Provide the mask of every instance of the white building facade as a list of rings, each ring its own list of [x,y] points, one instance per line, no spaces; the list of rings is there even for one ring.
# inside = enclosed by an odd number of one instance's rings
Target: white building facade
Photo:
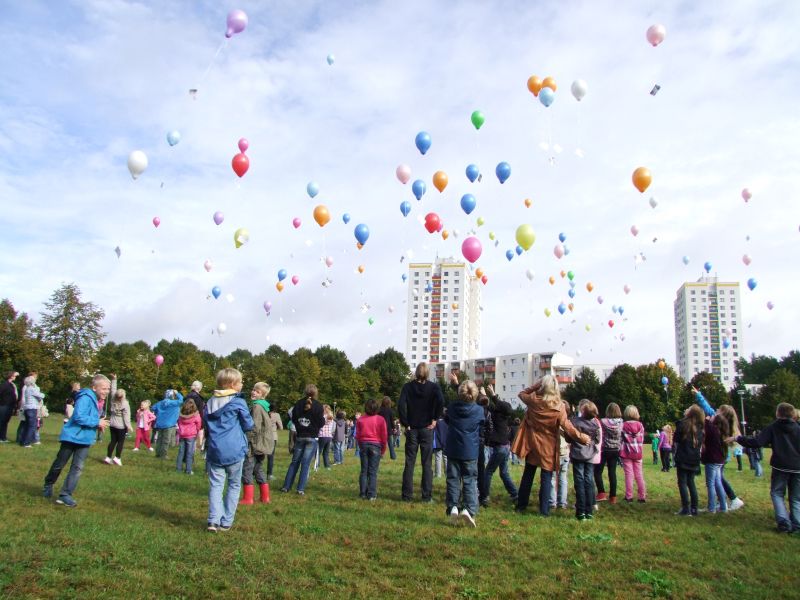
[[[717,277],[705,276],[694,282],[687,282],[678,290],[674,304],[676,359],[681,377],[688,382],[698,372],[708,371],[727,388],[732,388],[736,374],[735,362],[742,356],[742,336],[743,324],[741,316],[740,287],[738,282],[720,282]]]

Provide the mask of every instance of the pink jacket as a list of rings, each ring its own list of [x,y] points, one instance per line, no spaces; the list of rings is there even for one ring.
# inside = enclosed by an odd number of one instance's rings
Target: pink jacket
[[[620,458],[632,460],[642,460],[642,448],[644,436],[644,426],[638,421],[629,420],[624,422],[622,429],[621,439]]]
[[[188,439],[197,437],[198,433],[202,428],[202,419],[199,412],[196,412],[191,415],[180,415],[177,425],[177,430],[179,438],[184,439]]]
[[[136,424],[137,428],[142,428],[146,431],[151,431],[152,423],[157,419],[154,413],[148,409],[145,410],[139,409],[136,414]]]

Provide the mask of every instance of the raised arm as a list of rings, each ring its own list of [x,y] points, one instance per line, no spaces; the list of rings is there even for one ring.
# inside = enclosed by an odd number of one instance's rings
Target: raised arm
[[[698,405],[703,409],[707,417],[712,417],[716,414],[715,411],[708,402],[704,396],[697,388],[693,386],[692,390],[695,395],[695,399]]]

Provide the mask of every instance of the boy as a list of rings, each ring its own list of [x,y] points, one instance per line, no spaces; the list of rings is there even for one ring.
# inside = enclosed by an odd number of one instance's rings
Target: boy
[[[753,448],[772,446],[772,456],[770,462],[772,469],[770,492],[774,508],[778,531],[788,533],[800,532],[800,426],[795,419],[795,408],[789,403],[780,403],[776,410],[776,420],[757,435],[748,437],[738,436],[735,441],[744,447]],[[789,511],[788,515],[783,500],[788,486],[789,494]]]

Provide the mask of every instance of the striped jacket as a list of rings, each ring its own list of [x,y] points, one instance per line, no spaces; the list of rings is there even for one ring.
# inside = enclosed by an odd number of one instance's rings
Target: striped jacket
[[[642,449],[644,438],[644,426],[638,421],[629,420],[624,422],[622,429],[620,452],[620,459],[642,460]]]

